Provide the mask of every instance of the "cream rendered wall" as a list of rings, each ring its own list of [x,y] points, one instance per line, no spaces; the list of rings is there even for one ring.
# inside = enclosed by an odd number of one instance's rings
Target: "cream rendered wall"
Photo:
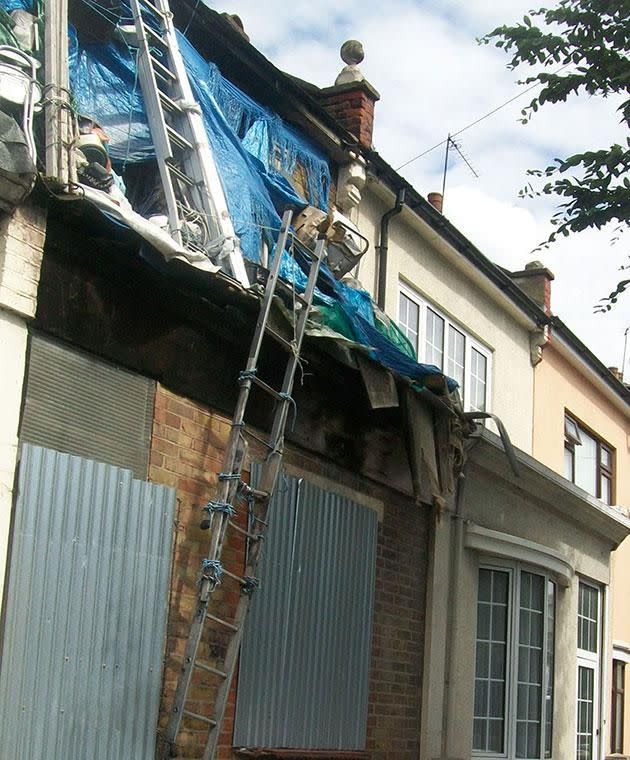
[[[564,430],[565,409],[615,449],[615,502],[622,507],[630,507],[630,408],[624,413],[593,386],[592,380],[566,359],[554,344],[553,338],[543,353],[543,362],[535,369],[534,416],[534,456],[558,473],[563,474]],[[630,645],[630,596],[627,591],[630,577],[630,540],[626,539],[612,555],[610,602],[611,615],[609,645],[615,640]],[[624,752],[630,756],[630,697],[630,663],[626,667],[626,703],[624,727]],[[606,750],[610,746],[606,738]]]
[[[28,323],[35,315],[37,290],[45,236],[45,213],[40,209],[26,205],[17,209],[13,216],[5,215],[0,222],[0,599],[1,603],[9,540],[18,439],[18,432],[27,355]]]
[[[389,246],[387,287],[385,311],[397,321],[399,279],[403,280],[417,291],[419,295],[432,302],[473,336],[492,351],[491,402],[490,410],[503,420],[514,444],[529,454],[532,449],[533,369],[530,360],[529,331],[467,276],[449,261],[430,240],[410,211],[406,210],[391,220]],[[382,200],[376,193],[373,182],[366,187],[359,210],[358,226],[362,233],[372,241],[378,242],[381,216],[393,205]],[[373,245],[360,264],[359,279],[364,287],[375,297],[376,291],[376,256]]]

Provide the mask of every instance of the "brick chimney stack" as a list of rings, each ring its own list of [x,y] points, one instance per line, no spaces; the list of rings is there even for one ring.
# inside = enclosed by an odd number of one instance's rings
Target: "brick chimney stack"
[[[438,192],[430,192],[427,196],[427,201],[438,211],[442,214],[443,208],[443,197],[442,193]]]
[[[526,265],[524,270],[510,273],[511,279],[535,302],[544,310],[547,315],[551,315],[551,282],[555,279],[554,274],[539,261],[532,261]]]
[[[365,78],[357,65],[362,62],[364,55],[362,44],[355,40],[349,40],[342,45],[341,56],[346,65],[337,77],[334,86],[321,89],[318,93],[318,98],[323,106],[340,124],[357,137],[360,144],[367,148],[372,148],[372,141],[375,103],[380,99],[380,95]]]

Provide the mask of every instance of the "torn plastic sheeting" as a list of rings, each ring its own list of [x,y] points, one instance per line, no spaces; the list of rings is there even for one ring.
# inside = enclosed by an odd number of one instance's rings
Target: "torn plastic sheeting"
[[[0,7],[8,13],[17,10],[24,10],[32,13],[38,0],[0,0]]]
[[[82,197],[94,204],[106,217],[117,223],[134,231],[159,252],[167,261],[176,258],[184,260],[191,265],[206,271],[215,273],[219,271],[220,267],[213,265],[205,255],[195,253],[178,245],[167,232],[130,209],[123,209],[105,193],[81,184]]]

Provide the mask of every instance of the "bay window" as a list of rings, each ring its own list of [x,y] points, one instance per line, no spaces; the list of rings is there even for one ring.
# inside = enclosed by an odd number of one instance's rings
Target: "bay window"
[[[601,642],[601,594],[599,588],[580,581],[579,588],[577,629],[577,725],[576,760],[594,760],[598,757],[597,746],[597,732],[599,724],[599,697]]]
[[[555,631],[555,584],[546,574],[532,571],[517,564],[505,566],[486,565],[479,570],[473,728],[473,752],[476,757],[539,760],[551,757],[551,744],[553,724],[553,682]]]

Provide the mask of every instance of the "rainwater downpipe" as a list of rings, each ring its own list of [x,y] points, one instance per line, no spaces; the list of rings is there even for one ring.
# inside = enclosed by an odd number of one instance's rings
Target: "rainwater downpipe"
[[[387,271],[388,243],[389,235],[389,223],[392,218],[401,212],[405,201],[405,196],[406,192],[405,188],[399,188],[397,192],[396,201],[394,207],[387,211],[381,219],[379,245],[377,246],[378,258],[377,304],[384,312],[385,306]]]

